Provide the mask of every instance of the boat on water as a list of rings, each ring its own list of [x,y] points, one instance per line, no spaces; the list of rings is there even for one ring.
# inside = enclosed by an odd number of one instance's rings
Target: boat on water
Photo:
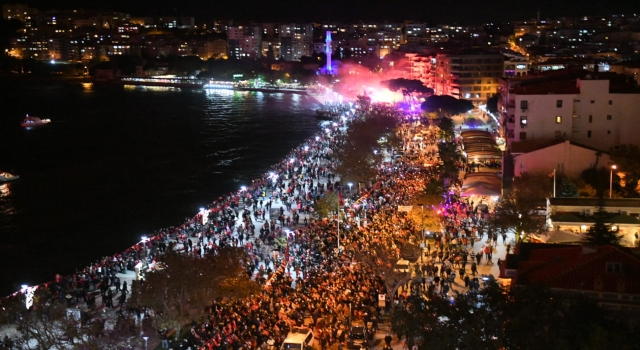
[[[45,125],[50,123],[52,121],[49,119],[41,119],[37,117],[30,116],[27,114],[25,118],[21,123],[21,126],[26,127],[32,127]]]
[[[19,176],[11,174],[7,172],[0,172],[0,183],[11,181],[15,180],[19,178]]]
[[[205,80],[201,79],[172,76],[155,76],[153,77],[122,77],[118,80],[113,81],[125,85],[152,86],[165,87],[190,88],[203,88],[207,84]]]

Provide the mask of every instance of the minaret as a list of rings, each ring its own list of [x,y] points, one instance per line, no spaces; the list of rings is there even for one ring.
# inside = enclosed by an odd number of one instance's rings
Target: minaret
[[[332,42],[331,35],[331,31],[326,31],[326,37],[325,41],[326,45],[325,51],[326,55],[326,73],[329,74],[333,74],[332,68],[331,57],[332,52],[331,43]]]

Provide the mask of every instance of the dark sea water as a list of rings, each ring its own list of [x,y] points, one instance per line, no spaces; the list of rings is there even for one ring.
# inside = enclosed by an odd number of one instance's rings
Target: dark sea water
[[[34,284],[52,280],[56,273],[71,273],[103,256],[124,250],[158,228],[180,224],[185,217],[195,215],[199,208],[223,194],[236,190],[261,174],[319,128],[312,112],[318,103],[310,97],[292,94],[194,90],[190,91],[95,86],[86,90],[79,84],[10,82],[0,82],[0,169],[20,175],[20,179],[0,186],[0,294],[12,293],[21,284]],[[53,120],[50,125],[28,130],[18,125],[26,113]]]

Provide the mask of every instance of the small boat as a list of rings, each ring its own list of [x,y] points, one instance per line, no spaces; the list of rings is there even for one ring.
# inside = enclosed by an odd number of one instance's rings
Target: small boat
[[[0,172],[0,183],[14,180],[19,179],[19,176],[10,174],[11,173],[5,172]]]
[[[49,119],[41,119],[37,117],[30,116],[27,114],[25,118],[21,123],[21,126],[26,127],[33,127],[38,126],[45,125],[51,122],[51,120]]]

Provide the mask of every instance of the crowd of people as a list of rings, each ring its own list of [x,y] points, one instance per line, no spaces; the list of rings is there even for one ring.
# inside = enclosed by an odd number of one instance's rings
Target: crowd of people
[[[343,116],[328,124],[325,129],[294,150],[271,170],[238,191],[219,198],[197,215],[186,219],[182,225],[159,230],[154,235],[123,252],[107,257],[69,276],[59,276],[48,285],[55,299],[69,301],[68,294],[92,307],[90,291],[100,290],[104,306],[114,308],[112,286],[120,293],[118,308],[126,310],[127,285],[120,283],[117,274],[140,265],[153,266],[158,256],[169,250],[202,256],[227,246],[244,247],[248,256],[245,266],[249,274],[264,285],[264,293],[249,299],[229,302],[215,301],[205,310],[205,322],[193,323],[184,345],[191,348],[247,350],[281,345],[291,327],[302,327],[309,316],[318,344],[324,349],[333,343],[346,343],[352,321],[358,320],[375,332],[379,318],[386,310],[378,302],[380,294],[389,296],[388,301],[402,306],[410,293],[424,293],[432,297],[448,297],[456,272],[467,288],[478,288],[475,265],[480,263],[483,255],[490,263],[492,248],[479,252],[467,251],[466,246],[483,235],[483,216],[473,211],[473,207],[454,194],[445,195],[441,204],[441,230],[426,247],[428,254],[413,266],[402,283],[392,286],[382,276],[379,269],[400,259],[402,247],[423,241],[417,224],[408,213],[398,211],[398,206],[412,205],[415,197],[424,191],[429,179],[440,177],[437,169],[439,129],[410,122],[398,129],[398,135],[403,141],[402,156],[396,157],[393,149],[387,150],[385,160],[377,166],[377,177],[354,194],[341,183],[339,175],[334,173],[338,161],[334,152],[336,144],[344,141],[349,119],[363,117],[368,113],[384,113],[402,119],[403,113],[391,105],[374,105],[369,110],[352,112],[349,105],[336,106]],[[330,219],[315,217],[312,204],[332,191],[345,194],[344,216]],[[168,343],[166,329],[161,336],[163,347]],[[471,260],[471,276],[464,271]],[[498,238],[490,237],[487,247]],[[388,255],[380,254],[381,246]]]

